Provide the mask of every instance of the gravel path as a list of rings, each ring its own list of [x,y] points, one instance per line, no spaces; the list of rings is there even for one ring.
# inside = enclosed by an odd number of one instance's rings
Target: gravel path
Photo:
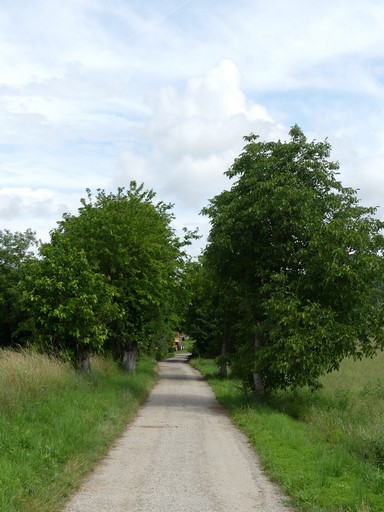
[[[246,439],[233,425],[217,402],[210,388],[203,380],[200,374],[186,363],[186,355],[177,355],[172,359],[159,363],[160,378],[149,398],[133,422],[93,473],[84,482],[81,489],[69,502],[63,512],[248,512],[252,511],[269,512],[286,512],[291,509],[284,506],[284,499],[277,487],[270,482],[262,472],[257,458],[251,449]]]

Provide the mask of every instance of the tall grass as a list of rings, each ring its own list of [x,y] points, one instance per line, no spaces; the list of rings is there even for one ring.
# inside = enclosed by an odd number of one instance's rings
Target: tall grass
[[[140,360],[136,374],[128,374],[121,371],[111,362],[100,358],[93,359],[93,372],[89,376],[76,372],[70,365],[34,352],[14,352],[0,349],[0,511],[5,512],[54,512],[60,510],[68,497],[78,486],[82,478],[106,452],[113,441],[122,431],[147,396],[156,379],[155,362],[148,359]]]
[[[349,451],[377,467],[384,470],[384,352],[371,359],[365,359],[358,362],[348,359],[343,362],[339,371],[326,375],[322,380],[323,388],[320,392],[312,393],[307,390],[302,390],[296,393],[282,393],[269,402],[274,407],[314,427],[329,444],[342,445]]]
[[[306,389],[288,393],[282,393],[262,402],[256,402],[253,397],[244,393],[239,383],[231,379],[219,380],[217,370],[212,362],[199,360],[193,363],[208,379],[220,401],[229,411],[231,416],[250,438],[270,476],[279,483],[291,498],[299,511],[316,512],[384,512],[384,353],[375,358],[356,362],[347,359],[338,371],[323,378],[323,389],[313,393]]]

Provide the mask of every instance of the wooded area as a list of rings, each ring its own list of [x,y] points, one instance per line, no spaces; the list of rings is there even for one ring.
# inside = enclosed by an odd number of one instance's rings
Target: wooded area
[[[94,197],[89,189],[77,215],[64,214],[56,229],[52,230],[50,243],[39,244],[31,230],[22,233],[0,232],[0,346],[33,345],[39,349],[71,359],[76,366],[89,370],[91,352],[108,353],[129,370],[134,370],[138,353],[150,353],[161,359],[171,350],[175,330],[186,332],[194,339],[196,354],[217,357],[224,376],[228,368],[259,394],[275,390],[305,386],[316,387],[320,376],[337,368],[346,356],[361,358],[384,348],[383,271],[384,223],[375,216],[376,208],[361,206],[355,190],[343,186],[337,178],[338,164],[330,160],[329,142],[309,142],[299,127],[293,126],[288,142],[262,142],[253,134],[245,137],[246,147],[226,173],[233,186],[211,199],[203,211],[212,223],[207,245],[198,260],[192,260],[185,250],[196,235],[186,230],[183,239],[177,237],[172,226],[172,205],[155,201],[155,194],[132,182],[128,190],[121,188],[114,194],[99,189]]]
[[[203,211],[212,221],[208,243],[194,274],[195,297],[188,331],[197,341],[197,350],[201,355],[219,356],[223,375],[228,368],[258,393],[307,385],[316,388],[321,375],[338,368],[341,361],[348,356],[359,358],[372,355],[383,346],[383,222],[374,217],[377,209],[361,206],[354,190],[343,186],[336,178],[338,164],[330,160],[330,146],[328,142],[309,142],[299,127],[293,126],[288,142],[260,142],[255,134],[245,137],[246,146],[226,174],[234,182],[231,188],[214,197]]]
[[[172,228],[172,206],[155,200],[155,194],[132,182],[128,191],[122,188],[115,194],[107,194],[101,189],[94,198],[89,190],[87,198],[82,200],[78,215],[64,214],[56,229],[52,230],[50,243],[40,244],[37,256],[31,250],[32,245],[38,245],[31,231],[13,234],[7,231],[1,232],[1,346],[13,346],[31,344],[42,350],[71,359],[76,366],[89,371],[91,351],[109,353],[128,370],[134,370],[138,351],[164,357],[170,349],[174,331],[178,330],[185,297],[182,275],[188,258],[184,250],[192,234],[186,232],[183,240],[178,239]]]

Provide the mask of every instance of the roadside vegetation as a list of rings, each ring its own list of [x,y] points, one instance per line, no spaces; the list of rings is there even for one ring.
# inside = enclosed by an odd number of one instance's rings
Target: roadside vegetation
[[[155,361],[147,357],[141,357],[135,373],[128,373],[121,370],[111,360],[96,356],[92,362],[93,370],[90,375],[75,371],[71,364],[31,351],[15,351],[0,349],[0,511],[5,512],[53,512],[61,510],[68,497],[78,488],[82,479],[106,453],[113,442],[123,431],[147,396],[157,379]]]
[[[0,347],[33,346],[44,352],[72,361],[75,367],[90,372],[90,354],[100,353],[109,354],[128,371],[134,371],[137,359],[140,354],[164,357],[172,346],[175,331],[181,331],[182,312],[188,298],[183,283],[183,271],[189,260],[185,247],[195,235],[185,230],[181,239],[177,236],[171,224],[173,219],[172,205],[155,200],[155,193],[132,181],[128,189],[120,188],[114,194],[98,189],[95,196],[87,189],[87,197],[81,199],[77,215],[65,213],[57,228],[51,231],[49,243],[42,244],[37,241],[33,232],[15,233],[0,230]]]
[[[0,509],[7,511],[51,511],[76,485],[73,475],[84,475],[127,422],[154,381],[154,360],[166,357],[174,348],[175,332],[182,332],[195,340],[193,355],[217,361],[222,380],[218,379],[213,363],[202,360],[198,363],[237,422],[252,438],[268,471],[306,511],[382,511],[383,459],[383,380],[373,367],[384,348],[384,222],[377,218],[375,207],[361,206],[355,190],[344,186],[337,178],[339,163],[331,161],[329,142],[309,142],[297,124],[290,129],[288,141],[261,142],[254,133],[245,137],[245,148],[226,173],[232,185],[212,199],[202,211],[211,224],[207,245],[199,258],[193,261],[185,250],[197,234],[184,228],[180,238],[173,227],[173,205],[157,200],[155,192],[134,181],[113,193],[87,190],[76,215],[65,213],[51,232],[49,242],[42,244],[31,230],[19,234],[0,229]],[[368,365],[358,378],[353,372]]]
[[[246,146],[226,174],[231,181],[231,186],[210,200],[203,212],[209,217],[211,226],[207,245],[194,271],[195,295],[191,302],[188,333],[196,339],[197,352],[201,355],[221,356],[223,376],[227,363],[245,385],[252,386],[257,394],[307,386],[316,388],[322,375],[337,369],[346,357],[364,358],[384,349],[384,309],[383,305],[384,261],[384,223],[375,216],[376,209],[362,206],[355,190],[345,186],[337,179],[339,164],[330,159],[330,146],[328,142],[308,141],[298,125],[290,129],[288,141],[262,142],[255,135],[245,136]]]
[[[384,506],[384,351],[377,356],[359,361],[344,360],[339,370],[321,378],[322,388],[314,392],[305,387],[291,392],[283,391],[261,399],[244,389],[240,381],[232,377],[220,378],[218,365],[212,360],[204,359],[191,360],[192,365],[201,371],[213,389],[220,403],[224,405],[233,420],[249,438],[259,456],[266,471],[272,479],[280,484],[283,489],[291,498],[297,510],[304,512],[383,512]]]
[[[265,142],[252,134],[244,138],[247,144],[226,173],[232,185],[210,200],[203,212],[209,218],[211,226],[207,245],[191,274],[193,292],[187,314],[187,331],[196,341],[193,353],[196,367],[203,372],[234,420],[250,438],[270,476],[280,483],[299,509],[306,512],[382,512],[384,508],[384,383],[383,379],[384,321],[384,223],[376,217],[376,208],[361,206],[356,190],[344,186],[338,179],[339,164],[330,159],[331,148],[328,142],[309,141],[298,126],[292,126],[289,141]]]

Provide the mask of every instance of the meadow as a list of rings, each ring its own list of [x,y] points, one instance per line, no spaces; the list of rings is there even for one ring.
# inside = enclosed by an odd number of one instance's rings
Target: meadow
[[[298,511],[306,512],[384,512],[384,353],[380,353],[376,358],[359,361],[345,360],[339,371],[325,376],[322,380],[323,388],[315,392],[305,389],[289,392],[281,392],[274,396],[256,401],[252,395],[244,390],[238,382],[230,378],[223,380],[219,378],[216,366],[212,360],[196,360],[191,363],[202,372],[233,420],[246,434],[255,448],[266,471],[272,479],[280,484]]]
[[[75,371],[71,365],[32,351],[16,351],[0,350],[0,511],[5,512],[55,512],[61,510],[69,495],[77,489],[83,477],[91,470],[126,427],[148,395],[157,378],[155,360],[142,358],[135,374],[128,374],[118,369],[112,361],[98,357],[92,359],[92,374],[86,375]]]
[[[305,389],[289,393],[283,392],[258,402],[235,379],[219,379],[216,364],[211,360],[195,360],[191,363],[203,373],[233,420],[246,434],[254,446],[266,471],[290,497],[297,511],[308,512],[384,512],[384,352],[375,358],[356,362],[347,359],[338,371],[323,377],[323,389],[315,392]],[[65,502],[125,428],[147,396],[157,378],[155,361],[142,358],[134,375],[120,371],[113,362],[100,357],[92,358],[92,374],[86,375],[75,371],[71,365],[32,351],[15,351],[0,350],[0,511],[5,512],[55,512],[61,510]]]

